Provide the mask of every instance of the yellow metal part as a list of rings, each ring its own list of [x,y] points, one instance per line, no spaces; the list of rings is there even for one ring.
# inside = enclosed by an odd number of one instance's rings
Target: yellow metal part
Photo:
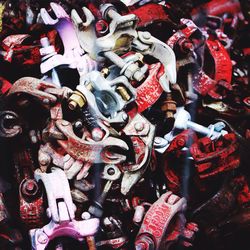
[[[131,97],[126,88],[122,86],[118,86],[116,89],[117,91],[121,96],[123,100],[128,101],[132,98]]]
[[[101,71],[101,72],[104,78],[105,77],[106,78],[109,74],[110,72],[108,68],[103,68]]]
[[[76,92],[75,90],[71,96],[70,95],[68,107],[72,110],[76,109],[78,107],[82,108],[87,102],[86,98],[81,92],[76,90]]]

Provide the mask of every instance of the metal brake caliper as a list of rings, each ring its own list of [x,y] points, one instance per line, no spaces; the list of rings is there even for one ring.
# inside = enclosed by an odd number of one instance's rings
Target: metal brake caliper
[[[35,170],[35,177],[37,181],[41,180],[45,187],[47,195],[48,203],[47,215],[52,219],[48,224],[41,228],[35,229],[30,230],[30,235],[33,249],[41,250],[45,249],[49,242],[55,238],[63,236],[67,236],[83,242],[84,238],[93,236],[97,231],[99,224],[99,219],[95,218],[91,218],[86,220],[76,221],[75,218],[75,207],[72,200],[69,184],[65,174],[61,169],[57,168],[52,168],[52,173],[43,173],[39,170]]]

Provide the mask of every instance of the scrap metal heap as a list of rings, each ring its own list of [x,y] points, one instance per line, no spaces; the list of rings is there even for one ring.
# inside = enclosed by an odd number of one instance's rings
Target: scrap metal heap
[[[148,0],[76,1],[64,0],[58,1],[0,1],[0,95],[0,158],[1,162],[0,189],[0,249],[93,249],[153,250],[173,249],[225,250],[244,249],[249,243],[250,223],[249,157],[250,147],[249,24],[250,1],[222,0],[152,1]]]

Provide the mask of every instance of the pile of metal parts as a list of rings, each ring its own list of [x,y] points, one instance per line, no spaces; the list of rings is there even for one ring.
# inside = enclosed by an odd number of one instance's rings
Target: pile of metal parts
[[[136,0],[107,0],[92,1],[64,0],[58,1],[9,0],[0,2],[0,104],[0,249],[86,249],[161,250],[165,249],[230,250],[249,248],[250,218],[250,178],[249,163],[250,141],[250,88],[249,84],[250,40],[250,1],[241,0],[168,0],[164,1]]]

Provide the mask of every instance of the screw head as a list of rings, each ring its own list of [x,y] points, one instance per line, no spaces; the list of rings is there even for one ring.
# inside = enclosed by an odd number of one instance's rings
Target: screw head
[[[82,121],[79,120],[75,122],[75,125],[74,123],[75,128],[80,129],[84,126],[83,125]]]
[[[143,32],[143,38],[148,40],[149,39],[151,38],[151,34],[148,32]]]
[[[142,122],[139,122],[135,123],[134,128],[137,129],[135,130],[139,132],[143,130],[144,128],[144,124]]]
[[[91,216],[89,212],[85,211],[86,212],[83,212],[81,216],[83,220],[87,220],[91,218]]]
[[[154,141],[156,145],[157,144],[161,144],[162,140],[162,138],[160,137],[155,137]]]
[[[114,175],[115,173],[115,169],[111,167],[107,170],[107,173],[110,175]]]
[[[38,237],[38,239],[37,239],[40,244],[46,244],[48,242],[48,238],[47,235],[42,232],[41,232]]]
[[[93,140],[98,141],[102,140],[102,139],[104,136],[104,132],[99,128],[94,128],[91,132],[91,133]]]
[[[34,181],[36,180],[28,179],[23,183],[22,188],[21,190],[24,195],[33,196],[37,194],[38,188],[37,183]]]

